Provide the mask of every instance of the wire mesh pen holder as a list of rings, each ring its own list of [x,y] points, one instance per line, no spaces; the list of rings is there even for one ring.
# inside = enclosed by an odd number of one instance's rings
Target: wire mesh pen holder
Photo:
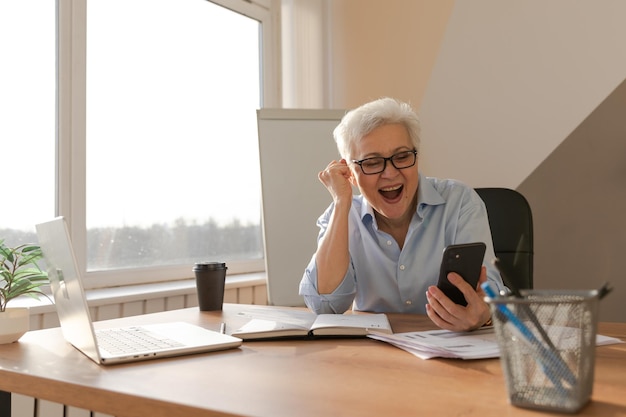
[[[522,297],[495,297],[486,299],[490,304],[510,403],[515,406],[571,413],[577,412],[590,400],[593,387],[598,308],[598,290],[586,291],[522,291]]]

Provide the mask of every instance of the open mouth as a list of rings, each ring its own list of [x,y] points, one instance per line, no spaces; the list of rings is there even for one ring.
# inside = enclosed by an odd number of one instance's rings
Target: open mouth
[[[386,200],[394,200],[398,198],[402,193],[403,189],[403,185],[396,185],[396,186],[384,188],[380,189],[379,192]]]

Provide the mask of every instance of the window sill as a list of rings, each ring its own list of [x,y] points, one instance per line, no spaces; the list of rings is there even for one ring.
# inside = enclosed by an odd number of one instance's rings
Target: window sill
[[[95,307],[114,303],[124,303],[168,296],[185,295],[195,291],[195,279],[187,279],[168,282],[134,285],[88,290],[86,292],[89,307]],[[249,287],[257,286],[266,284],[266,275],[263,271],[256,273],[231,275],[226,277],[225,289]],[[39,301],[26,296],[11,301],[9,307],[29,307],[31,315],[55,312],[55,308],[51,301],[43,296]]]

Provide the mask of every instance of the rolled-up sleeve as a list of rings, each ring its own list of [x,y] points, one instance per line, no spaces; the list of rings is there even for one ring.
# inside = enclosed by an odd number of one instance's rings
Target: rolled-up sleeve
[[[349,267],[347,272],[339,286],[331,294],[319,294],[317,287],[317,272],[315,256],[313,256],[303,275],[298,292],[304,297],[305,304],[316,314],[341,314],[348,310],[353,302],[356,291],[353,268]]]

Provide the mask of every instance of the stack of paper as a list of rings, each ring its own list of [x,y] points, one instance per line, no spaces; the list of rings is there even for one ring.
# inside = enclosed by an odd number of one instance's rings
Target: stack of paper
[[[500,354],[495,332],[493,326],[470,332],[453,332],[445,330],[436,330],[390,334],[372,333],[368,337],[389,343],[410,353],[422,359],[429,359],[438,357],[445,358],[476,359],[497,358]],[[624,343],[619,339],[601,335],[597,335],[596,342],[597,346],[620,343]],[[554,330],[550,329],[549,333],[553,335]]]
[[[407,351],[422,359],[429,359],[437,357],[450,358],[473,359],[492,358],[499,357],[499,349],[493,328],[485,328],[470,332],[453,332],[445,330],[437,330],[416,332],[398,333],[389,335],[372,332],[368,337],[389,343],[397,347]]]

